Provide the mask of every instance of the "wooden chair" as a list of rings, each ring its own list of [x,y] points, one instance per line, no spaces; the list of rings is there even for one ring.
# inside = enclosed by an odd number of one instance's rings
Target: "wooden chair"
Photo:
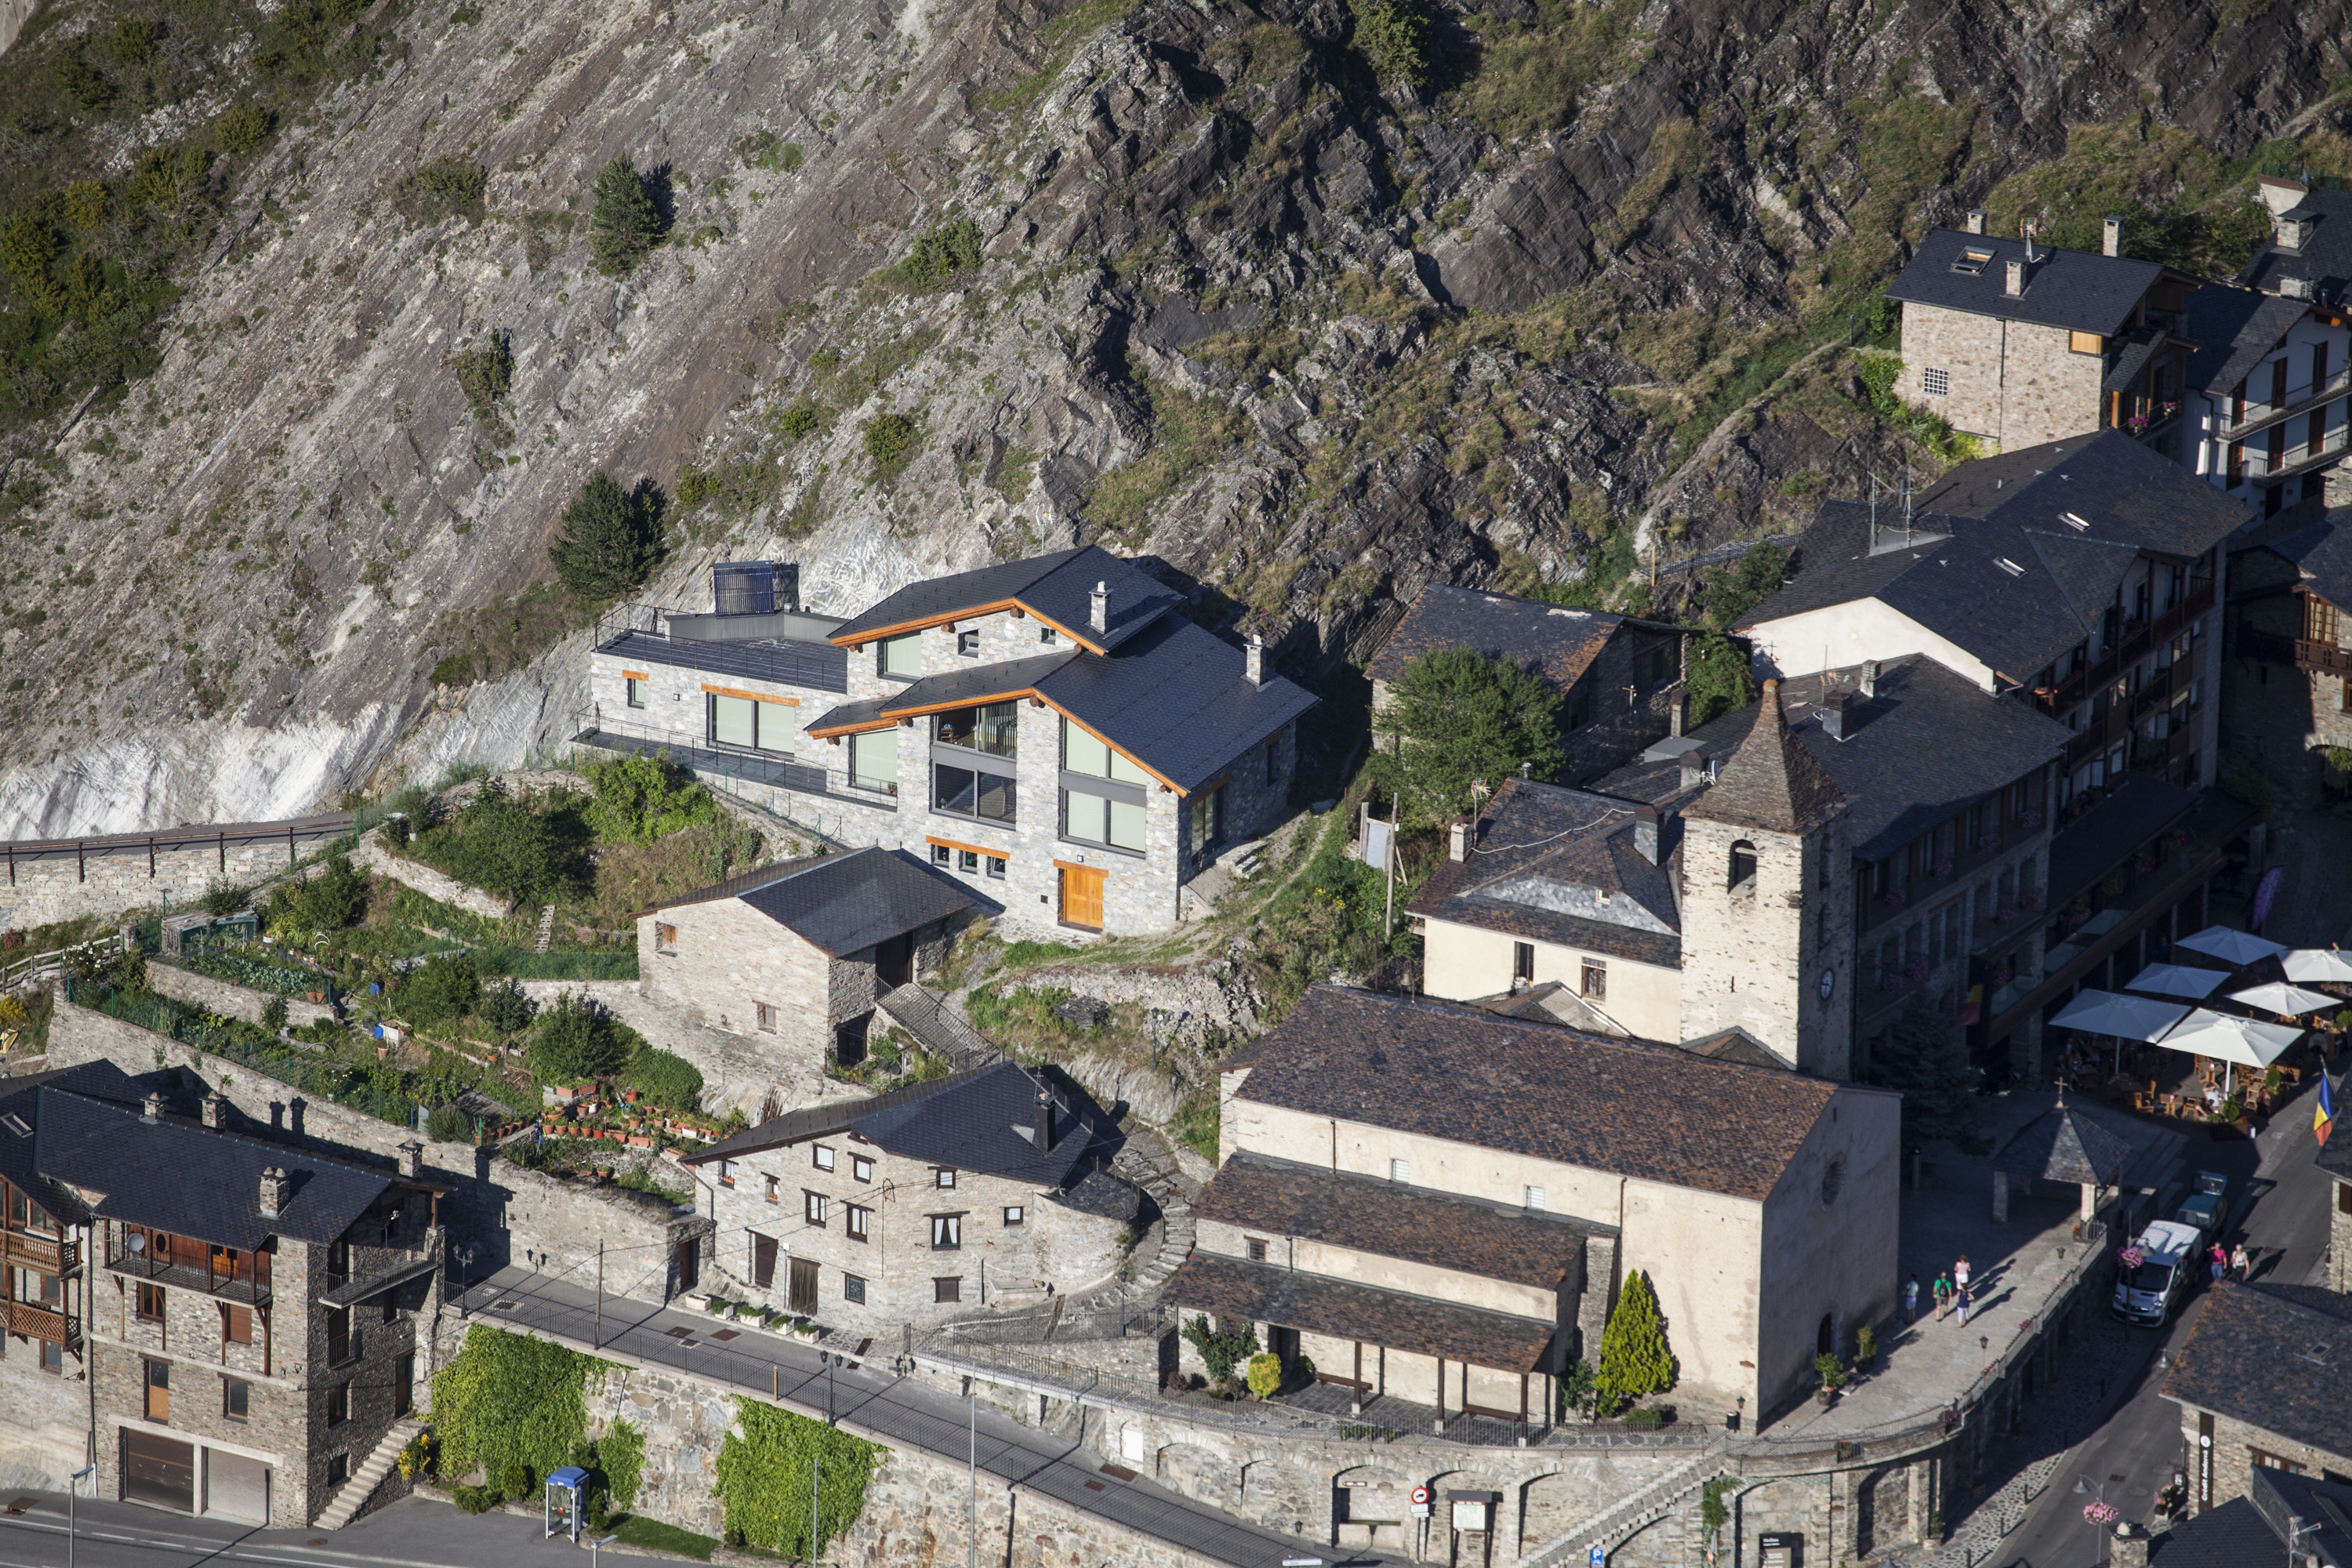
[[[2276,1068],[2285,1084],[2300,1087],[2301,1068],[2292,1067],[2281,1066]]]
[[[2132,1097],[2132,1108],[2137,1111],[2143,1113],[2152,1113],[2154,1109],[2154,1098],[2151,1090],[2136,1090]]]
[[[2179,1095],[2172,1093],[2165,1093],[2158,1097],[2161,1114],[2168,1118],[2178,1118],[2181,1113],[2181,1100]]]

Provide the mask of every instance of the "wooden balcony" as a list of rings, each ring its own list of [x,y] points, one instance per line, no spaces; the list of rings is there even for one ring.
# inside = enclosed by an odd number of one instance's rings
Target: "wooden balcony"
[[[71,1273],[79,1262],[77,1244],[56,1237],[16,1232],[0,1232],[0,1266],[20,1267],[48,1275],[60,1276]]]
[[[2062,679],[2042,705],[2044,712],[2061,718],[2095,690],[2112,682],[2160,643],[2176,635],[2214,605],[2213,584],[2210,578],[2193,580],[2179,605],[2157,616],[2151,623],[2126,626],[2116,645],[2088,668]]]
[[[31,1303],[12,1300],[0,1304],[0,1311],[5,1311],[6,1331],[72,1348],[79,1342],[73,1319],[64,1312],[53,1311]]]
[[[2294,647],[2294,662],[2303,670],[2339,673],[2352,672],[2352,650],[2336,644],[2296,638]]]

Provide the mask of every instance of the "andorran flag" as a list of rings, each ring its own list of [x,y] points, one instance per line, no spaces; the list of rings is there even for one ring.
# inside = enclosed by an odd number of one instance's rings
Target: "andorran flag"
[[[2332,1097],[2327,1076],[2323,1068],[2320,1076],[2318,1099],[2315,1106],[2313,1125],[2316,1142],[2324,1147],[2330,1132],[2333,1116]]]

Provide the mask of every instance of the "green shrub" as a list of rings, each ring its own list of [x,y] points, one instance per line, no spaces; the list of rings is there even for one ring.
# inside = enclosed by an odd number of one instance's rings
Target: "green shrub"
[[[91,179],[74,182],[67,185],[62,195],[62,215],[67,224],[76,230],[86,233],[96,229],[105,222],[107,201],[106,187],[101,181]]]
[[[1550,782],[1567,761],[1559,741],[1557,716],[1563,698],[1540,674],[1507,658],[1491,658],[1469,647],[1435,648],[1412,659],[1395,684],[1395,700],[1381,711],[1379,727],[1401,743],[1377,746],[1370,770],[1384,793],[1403,795],[1407,819],[1428,823],[1450,817],[1472,806],[1474,784],[1483,780],[1490,789],[1519,773],[1523,763],[1537,782]]]
[[[660,212],[628,154],[618,154],[595,175],[590,226],[590,246],[599,271],[607,277],[627,275],[658,241],[661,232]]]
[[[507,332],[494,330],[478,345],[454,353],[448,361],[478,423],[494,427],[499,424],[498,405],[510,392],[514,363]]]
[[[485,217],[486,171],[465,157],[451,154],[419,166],[393,183],[388,192],[392,207],[414,227],[428,227],[461,216],[478,224]]]
[[[814,405],[803,403],[788,407],[780,414],[776,422],[777,436],[787,445],[794,445],[816,430],[820,422],[819,413]]]
[[[428,1029],[456,1023],[478,1005],[481,993],[478,974],[469,955],[436,955],[409,973],[400,984],[394,996],[403,1016],[418,1027]]]
[[[981,236],[976,224],[967,217],[937,221],[919,237],[895,270],[898,280],[918,289],[942,287],[961,273],[978,268],[981,264]]]
[[[876,416],[864,426],[862,438],[864,450],[877,479],[887,480],[901,471],[915,452],[917,433],[915,424],[905,416],[891,411]]]
[[[1417,89],[1427,79],[1428,66],[1428,21],[1409,0],[1349,0],[1354,21],[1354,45],[1381,81],[1402,79]]]
[[[432,1110],[427,1118],[425,1130],[428,1138],[436,1142],[470,1142],[473,1136],[472,1120],[452,1104],[445,1104]]]
[[[478,1515],[498,1507],[503,1500],[499,1488],[489,1485],[460,1485],[453,1489],[452,1501],[460,1510],[470,1515]]]
[[[1695,639],[1691,658],[1688,726],[1695,728],[1723,713],[1744,708],[1757,700],[1758,692],[1744,649],[1718,633],[1702,633]]]
[[[639,1042],[635,1032],[577,994],[566,991],[540,1014],[529,1054],[531,1068],[542,1083],[557,1084],[610,1080],[628,1066]]]
[[[200,906],[206,914],[218,918],[229,916],[250,907],[253,896],[252,889],[239,883],[221,881],[208,887],[200,900]]]
[[[737,1397],[736,1415],[717,1462],[715,1493],[723,1500],[728,1535],[760,1549],[813,1563],[819,1560],[825,1542],[849,1531],[862,1513],[866,1484],[886,1450],[819,1421],[797,1415],[756,1399]],[[814,1503],[822,1517],[811,1518],[813,1477],[818,1483]]]
[[[287,1000],[282,995],[272,995],[264,1003],[261,1014],[261,1022],[264,1028],[273,1035],[286,1026],[289,1009]]]
[[[443,657],[434,665],[430,677],[431,684],[436,688],[472,685],[476,679],[477,663],[474,656],[468,653],[457,653]],[[404,846],[407,837],[404,833],[400,841]]]
[[[1832,1352],[1822,1352],[1814,1357],[1812,1364],[1823,1390],[1839,1388],[1846,1379],[1847,1370],[1845,1363]]]
[[[274,117],[269,110],[249,101],[240,101],[223,112],[214,122],[215,135],[224,149],[233,154],[243,155],[251,153],[259,148],[273,127]]]
[[[1234,1368],[1256,1353],[1258,1347],[1254,1323],[1243,1322],[1231,1331],[1218,1329],[1206,1315],[1196,1315],[1181,1331],[1183,1337],[1200,1352],[1211,1384],[1222,1384],[1232,1375]]]
[[[118,20],[108,45],[110,51],[118,62],[127,68],[136,68],[147,65],[153,59],[158,31],[153,20],[139,16],[128,16]]]
[[[738,138],[734,145],[739,157],[746,167],[761,169],[774,173],[791,173],[801,167],[804,160],[804,151],[799,143],[781,142],[772,132],[762,131]]]
[[[478,1021],[501,1035],[512,1035],[528,1026],[537,1010],[536,1005],[509,979],[503,983],[483,988],[474,1012]]]
[[[1253,1394],[1262,1399],[1270,1398],[1279,1391],[1282,1382],[1282,1367],[1279,1356],[1270,1352],[1261,1352],[1251,1356],[1247,1363],[1246,1386]]]
[[[85,110],[95,111],[103,109],[111,99],[114,90],[104,77],[93,70],[77,49],[69,48],[57,58],[53,70],[58,87]]]
[[[643,1477],[646,1448],[643,1429],[625,1419],[615,1418],[607,1432],[593,1444],[595,1468],[602,1471],[613,1504],[623,1509],[634,1506]]]
[[[630,754],[596,763],[587,771],[595,795],[586,809],[587,822],[601,841],[644,846],[693,826],[718,823],[720,812],[713,796],[684,769],[665,757]]]
[[[604,471],[593,471],[563,514],[564,530],[549,548],[550,559],[565,587],[585,604],[601,605],[617,599],[644,584],[661,557],[659,511],[646,490],[626,491]]]
[[[673,490],[673,498],[677,506],[685,509],[698,506],[711,494],[714,489],[713,478],[709,472],[691,464],[681,464]]]
[[[1866,1323],[1858,1327],[1855,1332],[1855,1349],[1854,1364],[1857,1369],[1866,1369],[1876,1360],[1878,1347],[1874,1327]]]
[[[312,931],[338,931],[354,925],[364,915],[368,895],[366,879],[355,869],[346,855],[332,855],[304,881],[279,883],[272,908],[273,918],[288,918],[299,928]]]
[[[1603,1332],[1601,1357],[1596,1374],[1596,1388],[1603,1399],[1615,1404],[1672,1388],[1677,1379],[1677,1367],[1667,1342],[1664,1324],[1654,1289],[1645,1271],[1630,1274]]]
[[[539,812],[507,793],[499,780],[492,779],[481,786],[450,826],[433,829],[415,841],[414,854],[463,881],[510,900],[539,900],[566,892],[578,884],[584,826],[558,802]]]
[[[698,1068],[681,1057],[649,1046],[638,1047],[629,1065],[629,1080],[656,1104],[688,1112],[697,1110],[705,1081]]]
[[[529,1500],[533,1491],[533,1475],[530,1467],[517,1461],[505,1466],[499,1473],[499,1487],[508,1499],[514,1500]]]
[[[1668,1408],[1662,1406],[1643,1406],[1628,1411],[1622,1421],[1627,1427],[1641,1430],[1655,1430],[1665,1425],[1670,1418],[1671,1413]]]

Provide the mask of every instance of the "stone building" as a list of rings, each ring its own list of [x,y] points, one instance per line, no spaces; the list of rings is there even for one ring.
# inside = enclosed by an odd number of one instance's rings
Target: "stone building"
[[[1119,1240],[1139,1215],[1142,1195],[1106,1169],[1112,1142],[1087,1107],[1016,1064],[999,1061],[860,1100],[830,1101],[788,1112],[689,1155],[685,1163],[709,1186],[716,1265],[768,1304],[865,1333],[973,1316],[992,1309],[1032,1305],[1108,1278],[1117,1270]]]
[[[2190,1509],[2200,1515],[2248,1494],[2253,1470],[2265,1468],[2341,1482],[2352,1480],[2352,1373],[2336,1349],[2352,1331],[2352,1300],[2333,1291],[2295,1285],[2226,1283],[2214,1286],[2172,1362],[2159,1392],[2180,1407],[2183,1438],[2192,1467],[2189,1479]]]
[[[2122,219],[2105,220],[2103,254],[2094,255],[1984,234],[1982,212],[1971,212],[1967,232],[1932,229],[1886,293],[1902,305],[1902,363],[1895,385],[1900,396],[2003,452],[2117,428],[2170,456],[2178,448],[2187,358],[2197,344],[2182,334],[2182,302],[2197,280],[2155,263],[2121,257]]]
[[[1562,781],[1580,781],[1629,761],[1660,737],[1680,732],[1692,632],[1686,627],[1591,610],[1573,609],[1513,595],[1433,584],[1423,589],[1367,668],[1376,713],[1391,705],[1394,684],[1414,659],[1435,648],[1465,647],[1533,669],[1562,695],[1560,742],[1569,760]]]
[[[1181,596],[1126,561],[1093,546],[914,583],[845,623],[780,614],[748,617],[764,636],[736,637],[731,616],[654,616],[600,643],[591,654],[592,711],[582,719],[581,743],[671,755],[709,777],[777,795],[780,805],[839,840],[912,851],[966,881],[983,908],[1087,937],[1170,929],[1199,905],[1189,886],[1222,857],[1263,835],[1286,816],[1299,719],[1316,700],[1265,666],[1262,649],[1233,647],[1184,617]]]
[[[1283,1330],[1324,1375],[1367,1384],[1412,1406],[1503,1413],[1550,1409],[1545,1378],[1599,1351],[1597,1334],[1627,1272],[1645,1271],[1656,1289],[1687,1398],[1766,1411],[1811,1387],[1812,1359],[1892,1310],[1895,1290],[1897,1096],[1435,1002],[1317,985],[1277,1028],[1222,1063],[1222,1169],[1202,1200],[1203,1249],[1172,1277],[1165,1295],[1173,1306]],[[1285,1193],[1298,1168],[1328,1173],[1329,1192]],[[1489,1209],[1517,1219],[1479,1234]],[[1355,1372],[1360,1353],[1380,1380]]]
[[[2315,1150],[2315,1162],[2331,1178],[2328,1201],[2329,1228],[2326,1280],[2328,1289],[2352,1296],[2352,1140],[2332,1135]]]
[[[934,968],[977,901],[956,879],[902,852],[872,847],[765,868],[642,912],[637,921],[643,991],[677,1006],[689,1019],[756,1039],[771,1036],[779,1053],[799,1060],[859,1060],[877,997]]]
[[[2303,804],[2315,804],[2325,788],[2343,789],[2352,783],[2352,769],[2336,766],[2330,757],[2352,751],[2352,524],[2324,520],[2232,556],[2234,613],[2224,677],[2225,738],[2233,753],[2252,763]]]
[[[441,1261],[440,1185],[423,1179],[411,1144],[404,1174],[371,1170],[226,1130],[226,1102],[208,1097],[200,1123],[165,1115],[161,1093],[144,1095],[111,1064],[95,1063],[53,1074],[9,1097],[0,1136],[32,1143],[30,1168],[9,1151],[9,1193],[37,1201],[72,1240],[59,1288],[49,1294],[78,1335],[80,1417],[69,1454],[98,1465],[97,1494],[191,1513],[289,1528],[309,1524],[376,1484],[366,1462],[404,1439],[417,1389],[418,1321],[437,1310]]]

